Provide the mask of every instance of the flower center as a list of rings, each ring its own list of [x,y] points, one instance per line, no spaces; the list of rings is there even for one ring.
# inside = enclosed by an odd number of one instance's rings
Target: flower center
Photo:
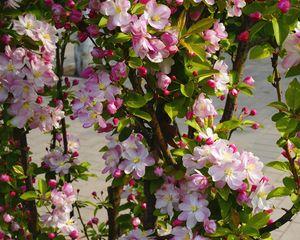
[[[99,86],[99,90],[104,90],[105,89],[105,85],[103,83],[99,83],[98,88]]]
[[[161,19],[159,15],[154,15],[152,18],[152,20],[158,22],[156,21],[160,21],[160,19]]]
[[[255,170],[255,166],[252,162],[252,164],[249,164],[246,168],[246,170],[251,171]]]
[[[8,63],[7,67],[7,71],[12,72],[14,71],[14,67],[12,63]]]
[[[133,161],[132,159],[133,163],[138,163],[142,160],[138,157],[134,158]]]
[[[225,175],[231,177],[233,174],[233,170],[231,168],[227,168],[225,171]]]
[[[42,75],[43,74],[39,71],[35,71],[34,70],[33,75],[35,78],[40,78]]]
[[[28,102],[25,102],[22,107],[24,109],[29,109],[29,107],[30,107]]]
[[[115,7],[115,11],[118,15],[119,14],[122,12],[122,9],[118,6]]]
[[[191,208],[192,212],[196,212],[198,209],[198,207],[194,205],[192,205]]]
[[[32,25],[30,22],[27,22],[25,26],[25,28],[29,30],[32,29],[33,26]]]
[[[267,197],[267,193],[263,191],[259,192],[258,192],[257,196],[259,197],[257,198],[266,198]]]
[[[49,34],[48,33],[44,33],[46,34],[43,34],[43,38],[49,40],[51,40],[51,38]]]

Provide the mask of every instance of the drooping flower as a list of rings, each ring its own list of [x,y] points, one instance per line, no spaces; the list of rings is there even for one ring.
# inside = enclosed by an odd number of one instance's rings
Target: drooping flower
[[[179,210],[181,210],[182,211],[178,217],[179,220],[184,220],[186,221],[186,225],[188,229],[192,229],[197,223],[198,222],[202,222],[210,216],[210,211],[207,207],[208,205],[208,201],[204,199],[200,198],[202,196],[197,193],[193,193],[189,195],[188,195],[184,198],[183,202],[179,204]]]

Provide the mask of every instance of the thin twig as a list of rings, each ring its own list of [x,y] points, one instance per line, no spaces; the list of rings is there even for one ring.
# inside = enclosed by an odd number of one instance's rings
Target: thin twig
[[[84,223],[84,221],[83,221],[81,213],[79,208],[77,202],[74,203],[76,210],[77,208],[78,216],[78,217],[83,227],[84,233],[87,239],[88,240],[89,240],[89,238],[86,226]]]

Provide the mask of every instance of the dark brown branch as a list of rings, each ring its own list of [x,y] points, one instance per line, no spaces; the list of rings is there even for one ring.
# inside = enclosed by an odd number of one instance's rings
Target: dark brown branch
[[[26,179],[26,185],[27,191],[29,191],[34,190],[32,178],[32,175],[28,174],[28,166],[29,168],[28,159],[28,148],[27,137],[25,129],[21,129],[15,128],[14,131],[14,139],[18,141],[19,143],[21,155],[20,156],[21,163],[23,171],[27,178]],[[26,209],[30,211],[30,215],[28,217],[28,228],[31,234],[32,234],[32,238],[33,240],[37,239],[38,233],[37,225],[38,221],[38,215],[35,200],[30,200],[32,201],[26,201],[25,206]]]
[[[278,101],[281,102],[282,100],[281,86],[280,85],[281,78],[280,74],[278,70],[278,52],[274,52],[276,53],[273,53],[273,57],[271,59],[273,69],[274,81],[272,84],[276,90],[277,96]]]
[[[109,203],[111,206],[107,208],[108,220],[108,226],[109,230],[108,236],[108,240],[114,240],[118,238],[119,234],[119,230],[118,225],[116,221],[117,218],[119,213],[118,210],[118,208],[120,205],[121,198],[120,197],[122,189],[122,187],[115,187],[111,186],[107,188],[108,193],[108,197]]]
[[[286,212],[284,215],[272,223],[264,227],[259,230],[260,234],[268,233],[275,230],[279,228],[286,223],[292,220],[292,216],[293,217],[295,213],[294,214],[295,209],[293,205],[293,207],[287,211]]]

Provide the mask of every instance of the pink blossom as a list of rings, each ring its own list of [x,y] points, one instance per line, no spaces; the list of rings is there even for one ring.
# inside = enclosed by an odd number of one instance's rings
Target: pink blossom
[[[106,152],[104,154],[102,158],[105,160],[105,167],[102,171],[102,173],[106,173],[109,172],[110,174],[114,173],[117,168],[118,170],[118,166],[121,156],[121,146],[118,145],[113,148],[110,149]]]
[[[290,34],[286,39],[283,44],[283,46],[286,50],[287,54],[285,58],[283,59],[282,66],[286,69],[287,69],[293,66],[300,64],[300,51],[298,46],[300,45],[300,34],[296,34],[298,33],[294,34]]]
[[[215,232],[217,227],[215,221],[213,220],[206,219],[204,222],[204,228],[206,233],[211,234]]]
[[[218,95],[228,94],[228,84],[230,80],[228,72],[228,67],[224,61],[222,60],[217,60],[214,65],[214,69],[219,71],[219,73],[214,74],[213,77],[212,81],[216,82],[215,83],[215,90],[216,90]]]
[[[195,147],[193,153],[194,154],[188,154],[184,155],[182,159],[183,163],[183,166],[187,168],[187,172],[191,173],[192,171],[193,173],[194,169],[200,169],[204,167],[208,158],[210,155],[210,148],[203,146],[205,147]]]
[[[206,118],[209,117],[217,116],[217,113],[213,105],[211,100],[207,98],[204,97],[206,96],[202,93],[201,93],[196,100],[193,106],[193,114],[202,121]]]
[[[185,227],[182,227],[178,226],[173,228],[171,234],[172,232],[173,237],[172,240],[189,240],[193,239],[193,234],[191,230]]]
[[[253,76],[249,76],[245,77],[245,79],[243,81],[244,83],[249,85],[252,86],[254,85],[255,81],[252,77]]]
[[[134,177],[136,178],[140,178],[144,176],[145,174],[145,168],[148,166],[152,166],[155,162],[154,158],[150,155],[147,149],[140,140],[137,139],[136,136],[132,135],[131,135],[128,139],[121,143],[123,148],[122,156],[124,160],[120,163],[119,168],[125,172],[127,174],[133,173]]]
[[[113,81],[120,81],[118,80],[123,79],[127,77],[127,68],[125,63],[123,62],[119,62],[117,63],[112,67],[111,72],[111,77]]]
[[[14,219],[15,218],[11,215],[7,213],[4,213],[3,216],[3,220],[5,223],[9,223],[13,221]]]
[[[111,30],[118,26],[120,27],[126,25],[130,24],[131,17],[129,13],[127,13],[131,6],[130,1],[126,0],[107,0],[101,4],[101,8],[100,12],[105,15],[109,17],[109,21],[108,26]]]
[[[167,89],[171,82],[171,78],[165,74],[161,72],[160,72],[156,74],[157,78],[157,85],[160,89],[164,90]]]
[[[6,0],[5,5],[6,7],[10,8],[14,8],[15,9],[20,7],[19,3],[23,0]]]
[[[269,193],[270,192],[275,188],[267,181],[261,181],[256,187],[255,191],[252,192],[249,197],[250,198],[250,202],[253,209],[253,212],[254,214],[264,210],[270,210],[272,205],[272,201],[271,200],[267,200],[267,197]]]
[[[179,204],[179,208],[182,212],[179,214],[178,219],[181,220],[186,220],[186,225],[188,229],[192,229],[197,223],[198,222],[202,222],[210,216],[210,211],[207,207],[208,205],[208,201],[204,199],[201,199],[199,194],[195,193],[188,195],[184,198],[183,202]]]
[[[226,10],[227,8],[228,16],[231,17],[235,16],[240,17],[242,14],[242,10],[240,10],[246,6],[246,2],[243,0],[228,0]]]
[[[18,34],[22,35],[26,35],[33,39],[34,40],[38,40],[36,33],[37,25],[38,22],[34,15],[28,14],[27,14],[23,16],[21,15],[17,18],[20,20],[13,20],[13,28]]]
[[[165,27],[169,22],[169,18],[171,14],[171,12],[170,8],[165,5],[161,4],[157,4],[156,0],[151,0],[146,4],[146,8],[144,13],[144,17],[153,28],[158,29],[160,30],[165,28]]]
[[[192,175],[188,177],[188,186],[191,191],[205,190],[208,187],[209,183],[207,177],[202,174],[201,173],[197,171],[197,173]]]
[[[142,231],[142,230],[138,228],[133,230],[132,230],[126,234],[120,237],[119,240],[154,240],[154,238],[148,236],[153,232],[150,230],[146,231]]]
[[[61,175],[64,175],[69,173],[69,168],[71,167],[71,163],[68,162],[70,158],[70,156],[63,153],[62,149],[58,148],[52,150],[44,156],[43,160],[45,164],[49,167],[51,171],[55,171],[57,173]]]
[[[254,185],[258,184],[258,183],[263,176],[263,172],[262,171],[263,167],[263,163],[259,160],[259,158],[253,155],[253,153],[243,151],[240,157],[240,158],[244,167],[248,179],[250,183]]]
[[[165,184],[161,186],[161,188],[157,190],[155,194],[156,200],[155,208],[160,210],[161,213],[168,214],[171,220],[173,218],[174,212],[174,208],[176,208],[179,202],[179,193],[177,188],[172,184],[165,183]]]

